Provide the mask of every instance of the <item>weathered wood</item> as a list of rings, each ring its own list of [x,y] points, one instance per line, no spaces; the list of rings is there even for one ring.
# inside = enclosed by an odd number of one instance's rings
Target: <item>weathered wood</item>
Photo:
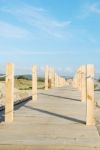
[[[5,84],[6,88],[6,92],[4,93],[6,93],[5,104],[5,122],[8,123],[12,122],[13,120],[13,107],[14,93],[14,65],[12,64],[7,64],[6,69],[6,80]]]
[[[55,84],[55,72],[53,67],[51,70],[51,88],[54,88]]]
[[[82,67],[80,65],[79,71],[79,75],[80,80],[79,83],[80,81],[79,85],[80,92],[82,89]]]
[[[35,100],[37,100],[37,66],[35,65],[33,65],[32,70],[32,98],[33,102]]]
[[[78,69],[76,73],[77,77],[77,89],[79,89],[79,76]]]
[[[48,83],[48,87],[51,88],[51,84],[52,76],[52,68],[49,68],[49,78]]]
[[[55,87],[57,87],[57,74],[55,72]]]
[[[94,65],[90,64],[88,64],[87,67],[87,112],[86,121],[86,125],[90,126],[95,125],[94,112]]]
[[[48,90],[48,75],[49,77],[48,70],[48,66],[46,66],[45,69],[45,90]]]
[[[53,68],[49,68],[49,88],[54,88],[55,82],[54,84],[55,80],[54,82],[55,78],[54,80],[55,76],[54,69]]]
[[[86,66],[84,65],[81,66],[82,76],[82,85],[81,94],[81,98],[82,102],[86,101]]]

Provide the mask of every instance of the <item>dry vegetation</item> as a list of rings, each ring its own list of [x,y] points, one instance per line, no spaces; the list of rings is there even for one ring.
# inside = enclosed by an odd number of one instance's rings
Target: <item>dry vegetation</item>
[[[15,88],[19,89],[20,90],[31,90],[32,88],[32,81],[31,80],[23,79],[15,79]],[[42,81],[38,81],[38,89],[43,89],[44,87],[44,82]]]
[[[24,98],[25,98],[32,95],[31,92],[32,94],[32,80],[24,79],[15,79],[14,84],[14,101]],[[4,105],[5,95],[5,81],[0,81],[0,105]],[[44,89],[44,81],[40,80],[38,80],[38,89]]]

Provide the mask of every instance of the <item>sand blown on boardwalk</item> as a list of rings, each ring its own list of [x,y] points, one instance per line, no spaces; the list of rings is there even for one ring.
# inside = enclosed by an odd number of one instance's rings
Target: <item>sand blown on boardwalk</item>
[[[32,80],[22,79],[15,79],[14,88],[14,101],[15,101],[28,97],[32,95]],[[4,81],[0,81],[0,106],[4,105],[5,101],[5,82]],[[44,82],[42,81],[38,81],[37,85],[38,87],[38,89],[43,89],[44,87]]]
[[[21,100],[19,99],[25,98],[29,96],[31,96],[31,94],[32,90],[20,90],[16,88],[14,90],[14,101]],[[4,83],[0,83],[0,106],[4,105],[5,101],[5,84]]]

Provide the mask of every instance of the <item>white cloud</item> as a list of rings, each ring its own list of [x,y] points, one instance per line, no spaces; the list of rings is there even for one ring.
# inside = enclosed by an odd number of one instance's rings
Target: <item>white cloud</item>
[[[95,3],[91,5],[90,4],[89,10],[91,10],[89,11],[93,13],[100,14],[100,3]]]
[[[5,23],[7,22],[0,21],[0,37],[11,38],[22,38],[27,37],[29,33],[28,32],[28,31],[20,27],[17,27],[11,24]]]
[[[100,12],[100,3],[93,3],[89,4],[91,3],[86,3],[81,9],[80,15],[78,17],[79,19],[83,19],[88,17],[92,14],[98,14],[99,16]]]
[[[38,29],[38,30],[42,30],[43,31],[49,35],[60,38],[63,37],[64,33],[67,28],[71,23],[70,21],[58,21],[58,20],[53,18],[49,16],[47,11],[42,8],[38,8],[24,5],[18,8],[2,8],[0,11],[5,12],[3,13],[8,13],[8,14],[16,16],[17,19],[25,23],[26,24],[30,25],[33,30]]]

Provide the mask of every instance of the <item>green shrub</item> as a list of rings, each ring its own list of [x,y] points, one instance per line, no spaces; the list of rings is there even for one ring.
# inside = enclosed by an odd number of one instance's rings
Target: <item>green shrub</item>
[[[20,79],[31,80],[29,78],[23,75],[19,75],[19,76],[15,78]]]
[[[0,77],[0,81],[5,81],[5,77]]]
[[[97,85],[95,83],[94,85],[94,89],[96,89]]]
[[[40,82],[44,82],[44,78],[43,77],[39,77],[38,80]]]

